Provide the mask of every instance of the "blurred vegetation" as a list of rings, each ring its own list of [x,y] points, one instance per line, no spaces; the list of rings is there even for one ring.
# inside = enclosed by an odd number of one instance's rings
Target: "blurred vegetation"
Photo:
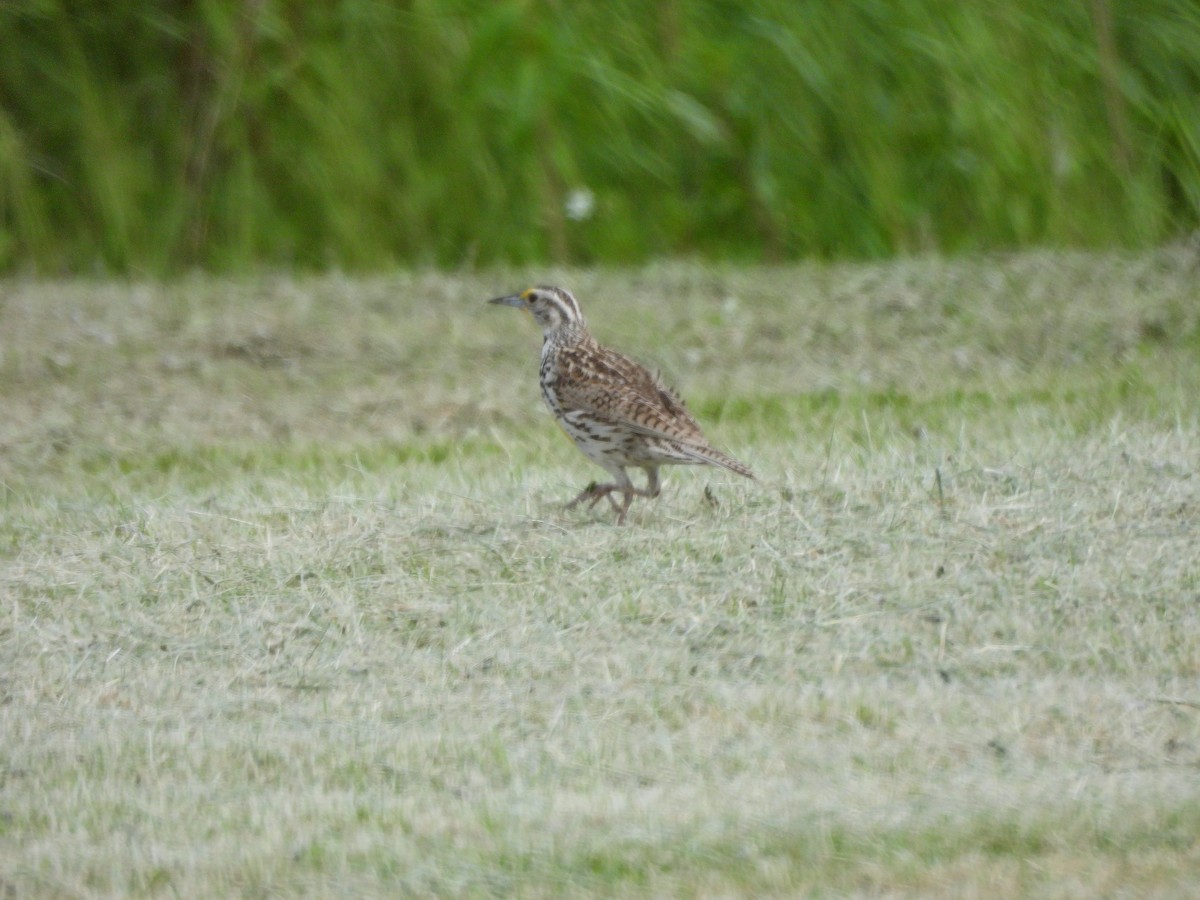
[[[232,270],[253,266],[367,269],[402,264],[456,266],[495,262],[633,262],[661,254],[752,260],[1000,249],[1032,245],[1145,246],[1194,230],[1200,221],[1200,7],[1192,0],[1041,2],[734,0],[580,3],[557,0],[336,0],[175,0],[8,0],[0,12],[0,271],[165,273],[193,267]]]

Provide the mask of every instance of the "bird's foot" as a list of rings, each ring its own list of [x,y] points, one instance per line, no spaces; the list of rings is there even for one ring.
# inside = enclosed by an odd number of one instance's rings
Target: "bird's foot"
[[[632,501],[632,497],[635,492],[615,483],[600,483],[592,482],[578,495],[566,505],[565,509],[570,509],[586,499],[590,510],[603,498],[607,498],[617,516],[617,524],[623,524],[627,512]],[[613,495],[615,491],[622,494],[624,498],[624,503],[619,502]]]

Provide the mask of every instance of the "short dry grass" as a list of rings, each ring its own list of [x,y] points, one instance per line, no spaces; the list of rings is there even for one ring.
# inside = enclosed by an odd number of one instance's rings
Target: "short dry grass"
[[[1130,257],[1041,254],[989,260],[733,270],[671,264],[639,270],[133,284],[6,282],[0,292],[0,896],[566,895],[1191,896],[1200,872],[1200,260],[1193,246]],[[545,279],[575,286],[600,337],[661,366],[683,390],[715,441],[758,469],[759,485],[716,470],[670,470],[661,500],[636,503],[624,528],[605,509],[562,511],[560,504],[599,473],[557,434],[537,397],[534,325],[482,300]]]

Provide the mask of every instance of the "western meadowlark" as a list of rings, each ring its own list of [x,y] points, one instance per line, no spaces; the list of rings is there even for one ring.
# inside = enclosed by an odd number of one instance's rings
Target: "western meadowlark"
[[[589,499],[589,509],[606,496],[622,523],[635,495],[653,498],[660,494],[658,467],[668,464],[707,464],[722,467],[753,480],[752,470],[739,461],[711,447],[677,393],[663,383],[657,375],[626,356],[598,344],[588,331],[575,296],[559,287],[538,286],[516,294],[488,301],[529,311],[543,330],[544,340],[541,353],[540,381],[543,398],[562,428],[586,456],[610,473],[615,481],[602,484],[593,482],[568,504],[567,508]],[[625,469],[633,465],[646,471],[647,487],[636,489]],[[621,494],[624,502],[618,503],[613,494]]]

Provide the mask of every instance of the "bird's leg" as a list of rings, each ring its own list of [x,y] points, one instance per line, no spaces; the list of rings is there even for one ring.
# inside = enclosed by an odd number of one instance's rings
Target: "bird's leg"
[[[613,502],[614,509],[616,510],[616,524],[620,525],[624,523],[626,515],[632,502],[633,496],[636,491],[631,486],[623,491],[624,500],[619,508],[610,494],[609,500]]]
[[[652,498],[659,496],[660,490],[657,465],[643,467],[648,479],[646,489],[635,488],[627,476],[624,484],[601,485],[596,488],[608,488],[607,495],[617,515],[616,524],[623,524],[627,513],[631,505],[634,495]],[[620,491],[623,495],[623,501],[619,506],[612,494],[616,491]],[[599,498],[593,499],[593,505]]]
[[[608,483],[591,482],[583,491],[567,504],[565,508],[569,509],[586,500],[590,501],[588,505],[590,510],[603,498],[607,498],[617,516],[617,524],[622,524],[634,495],[644,493],[636,489],[623,469],[618,467],[609,469],[618,480]],[[623,502],[619,502],[613,495],[616,491],[623,495]]]
[[[647,476],[647,484],[646,488],[637,492],[640,496],[644,496],[651,499],[655,498],[660,494],[659,471],[658,466],[642,466]]]
[[[572,508],[584,500],[591,500],[587,508],[592,509],[600,499],[607,497],[616,510],[616,502],[611,496],[611,492],[622,490],[621,485],[614,483],[601,484],[596,482],[592,482],[572,500],[565,506],[566,510]]]

